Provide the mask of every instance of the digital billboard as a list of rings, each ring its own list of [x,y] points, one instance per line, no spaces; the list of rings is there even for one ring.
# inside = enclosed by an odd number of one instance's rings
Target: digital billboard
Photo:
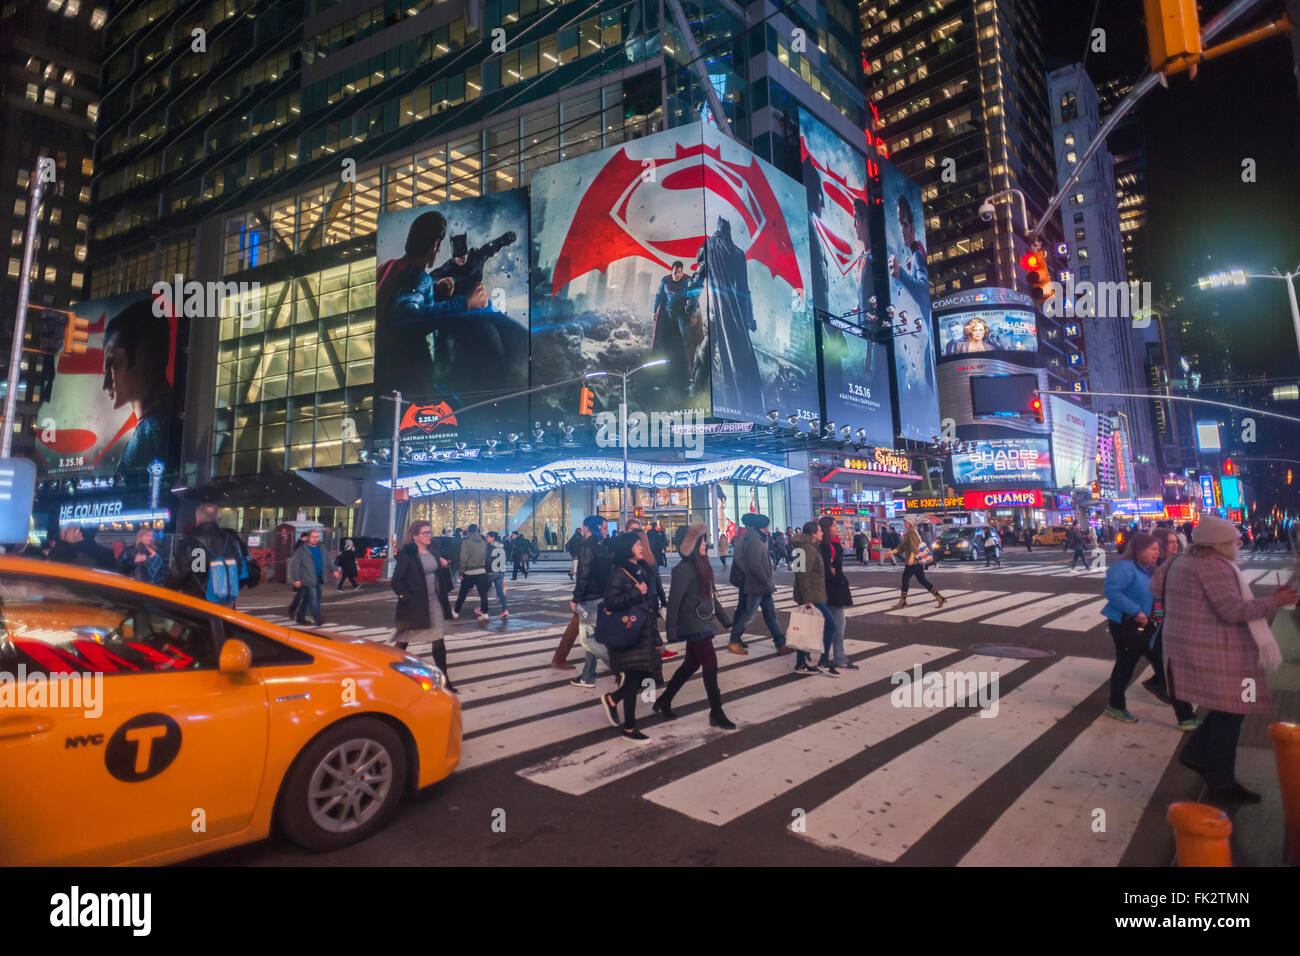
[[[1045,424],[1040,425],[1029,415],[994,417],[977,417],[971,383],[974,378],[994,376],[1025,376],[1034,380],[1039,391],[1048,391],[1046,370],[999,359],[975,355],[945,359],[937,368],[940,401],[944,417],[953,419],[959,438],[1000,437],[1013,437],[1020,434],[1038,432],[1045,436],[1052,419],[1045,417]],[[970,426],[978,426],[977,432]]]
[[[1222,450],[1218,421],[1196,421],[1196,438],[1198,451],[1205,452],[1217,452]]]
[[[185,330],[169,297],[140,292],[84,302],[69,309],[88,323],[89,336],[84,353],[58,356],[52,380],[40,383],[42,401],[37,414],[36,454],[43,477],[115,475],[145,477],[153,460],[162,461],[167,472],[175,473],[180,439],[178,396],[182,394],[183,362],[178,362],[178,341]]]
[[[525,397],[451,417],[447,414],[464,406],[529,387],[528,200],[524,189],[387,213],[378,219],[375,354],[375,392],[380,396],[399,390],[407,402],[400,425],[402,446],[424,451],[438,442],[489,437],[528,415]],[[377,437],[392,433],[377,426]]]
[[[890,391],[890,380],[887,354],[883,346],[823,322],[821,329],[822,339],[822,358],[825,382],[826,423],[834,423],[838,429],[848,425],[856,436],[858,428],[865,429],[866,437],[860,444],[893,447],[894,438]]]
[[[1052,480],[1050,442],[1045,438],[1026,439],[996,439],[974,442],[974,451],[952,454],[951,459],[953,483],[959,486],[1014,486],[1032,484],[1049,485]]]
[[[1242,507],[1242,501],[1240,480],[1234,477],[1223,476],[1219,480],[1221,495],[1224,507],[1230,509],[1237,509]]]
[[[899,433],[905,438],[929,442],[939,431],[939,406],[935,346],[933,335],[923,209],[920,188],[886,160],[880,160],[884,218],[884,271],[888,304],[894,308],[894,365],[896,370]]]
[[[990,310],[949,312],[938,320],[941,355],[946,356],[995,351],[1037,351],[1037,333],[1035,313],[1027,309],[990,309]]]
[[[1090,487],[1097,477],[1098,435],[1098,415],[1057,396],[1049,394],[1047,403],[1052,429],[1052,440],[1054,485],[1059,488]]]
[[[590,371],[632,368],[660,358],[668,364],[641,372],[628,382],[629,403],[635,411],[698,411],[737,421],[764,422],[771,407],[812,419],[819,404],[812,311],[807,305],[808,218],[804,188],[711,127],[698,124],[680,127],[534,171],[531,186],[534,257],[531,277],[533,386],[566,380]],[[543,391],[534,400],[534,417],[572,413],[573,396]],[[622,379],[610,375],[592,382],[600,401],[609,408],[618,404]]]

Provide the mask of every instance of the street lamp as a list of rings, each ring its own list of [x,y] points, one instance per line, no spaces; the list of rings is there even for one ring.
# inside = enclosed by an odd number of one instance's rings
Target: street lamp
[[[635,368],[622,371],[588,373],[587,378],[598,377],[609,374],[617,375],[622,378],[622,404],[620,408],[620,434],[623,458],[623,481],[620,502],[620,532],[626,528],[628,485],[627,405],[627,382],[632,375],[641,370],[668,364],[668,359],[660,359],[645,363]]]
[[[1209,276],[1198,278],[1197,287],[1202,291],[1228,287],[1244,287],[1249,279],[1277,279],[1286,281],[1288,296],[1297,343],[1297,348],[1300,349],[1300,308],[1293,280],[1300,274],[1300,264],[1294,270],[1285,274],[1274,268],[1270,274],[1247,274],[1244,269],[1236,269],[1215,273]]]

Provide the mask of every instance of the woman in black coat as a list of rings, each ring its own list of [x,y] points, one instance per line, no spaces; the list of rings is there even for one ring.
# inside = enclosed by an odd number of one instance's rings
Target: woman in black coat
[[[686,658],[673,676],[664,692],[652,707],[666,719],[675,719],[670,705],[674,696],[697,669],[703,669],[703,680],[710,706],[709,722],[713,726],[731,730],[737,726],[724,715],[717,677],[718,667],[715,649],[713,623],[715,618],[729,631],[732,625],[726,610],[717,599],[713,573],[708,557],[708,536],[705,524],[691,524],[681,544],[682,559],[672,570],[667,624],[668,642],[686,641]]]
[[[357,554],[353,540],[349,539],[344,542],[343,548],[334,561],[340,572],[340,579],[336,590],[342,591],[344,581],[351,581],[354,589],[359,589]]]
[[[647,679],[657,679],[662,672],[657,614],[650,602],[651,585],[646,562],[649,556],[645,553],[639,537],[635,532],[626,532],[615,539],[613,551],[613,567],[603,603],[603,611],[619,613],[638,607],[647,610],[639,639],[632,647],[624,649],[609,648],[611,670],[620,675],[620,685],[614,693],[601,696],[610,724],[618,727],[618,702],[623,702],[624,716],[621,732],[627,738],[639,741],[650,739],[636,729],[635,710],[637,697]]]
[[[445,621],[452,617],[447,595],[451,588],[449,563],[431,548],[432,528],[427,521],[416,521],[409,526],[397,555],[391,586],[398,598],[395,613],[394,644],[404,651],[409,643],[431,642],[431,652],[437,666],[447,677],[447,691],[456,692],[448,674],[443,628]]]
[[[825,570],[827,594],[827,604],[836,627],[832,640],[832,649],[835,659],[832,666],[836,669],[856,670],[860,668],[847,659],[844,644],[846,620],[845,608],[853,605],[850,583],[843,571],[844,546],[840,537],[837,523],[827,515],[818,520],[823,532],[822,540],[819,546]],[[831,663],[824,652],[818,666],[829,667]]]

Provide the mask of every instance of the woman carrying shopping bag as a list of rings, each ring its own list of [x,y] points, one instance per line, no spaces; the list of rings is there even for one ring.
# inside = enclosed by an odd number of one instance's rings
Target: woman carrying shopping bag
[[[828,604],[826,572],[820,549],[823,531],[816,521],[806,522],[800,534],[793,535],[791,553],[795,563],[793,594],[796,602],[804,606],[792,611],[787,643],[796,648],[805,647],[807,650],[797,650],[795,672],[800,675],[821,674],[838,678],[839,672],[829,657],[836,626],[834,618]],[[825,670],[817,664],[809,662],[809,653],[819,653],[827,662]],[[821,615],[823,622],[820,635],[816,634],[814,611]],[[809,632],[821,638],[820,645],[808,638]],[[796,632],[801,636],[797,639],[793,636]]]
[[[900,600],[891,610],[905,608],[910,582],[914,578],[935,597],[937,606],[942,607],[946,600],[928,580],[924,574],[925,563],[928,553],[928,547],[924,544],[918,531],[918,518],[910,515],[904,518],[906,533],[894,553],[899,554],[904,560]]]
[[[682,559],[673,569],[669,591],[667,626],[667,643],[686,641],[685,658],[652,708],[665,719],[676,719],[670,705],[676,694],[696,670],[701,670],[710,707],[709,720],[711,726],[732,730],[737,726],[723,714],[716,653],[713,643],[714,636],[713,623],[715,619],[729,632],[733,622],[717,596],[713,570],[709,561],[707,527],[699,523],[690,525],[679,549]]]

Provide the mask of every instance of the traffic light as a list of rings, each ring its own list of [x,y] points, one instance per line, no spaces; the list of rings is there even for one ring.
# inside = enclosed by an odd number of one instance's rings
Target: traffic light
[[[1232,476],[1234,473],[1234,465],[1230,458],[1224,460],[1222,470],[1223,475],[1228,476]]]
[[[1031,401],[1031,413],[1036,423],[1041,424],[1045,422],[1042,399],[1036,396]]]
[[[58,310],[48,309],[41,309],[36,325],[40,350],[47,353],[57,353],[64,348],[67,326],[70,319],[70,314]]]
[[[89,321],[73,313],[68,313],[68,318],[62,349],[63,354],[82,354],[86,352],[89,335]]]
[[[1293,477],[1291,469],[1288,469],[1286,475],[1286,485],[1291,485]]]
[[[1091,493],[1094,498],[1098,497],[1100,494],[1100,487],[1099,482],[1094,480],[1091,484]]]
[[[1021,256],[1020,265],[1026,276],[1026,281],[1030,295],[1035,301],[1040,303],[1053,296],[1054,291],[1051,287],[1051,279],[1045,254],[1040,250],[1031,250]]]
[[[1152,72],[1174,73],[1190,68],[1190,76],[1195,77],[1196,64],[1202,57],[1202,46],[1196,0],[1143,0]]]
[[[593,415],[594,411],[593,407],[594,397],[594,392],[589,388],[584,386],[581,390],[580,397],[580,405],[579,414],[588,416]]]

